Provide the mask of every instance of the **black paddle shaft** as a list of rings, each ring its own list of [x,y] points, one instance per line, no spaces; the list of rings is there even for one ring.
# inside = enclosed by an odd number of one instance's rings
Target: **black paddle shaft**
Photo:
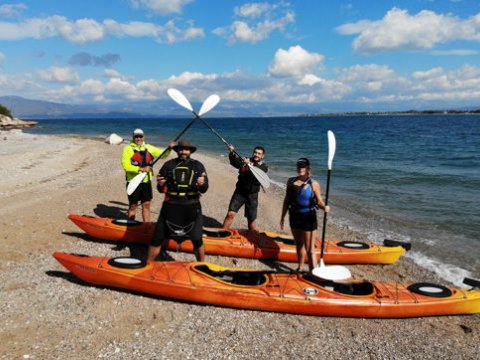
[[[196,118],[201,120],[205,126],[211,130],[226,146],[230,145],[212,126],[205,120],[198,115],[195,111],[192,111]],[[233,149],[233,153],[241,159],[243,160],[243,158],[234,150]]]
[[[320,259],[323,259],[325,242],[326,227],[327,221],[327,212],[324,212],[323,222],[322,235],[321,250],[321,254]],[[328,169],[327,176],[326,190],[325,203],[325,208],[328,204],[329,193],[330,181],[331,173],[331,169]]]
[[[191,126],[195,123],[196,119],[195,117],[181,132],[177,135],[173,141],[176,142]],[[160,155],[160,156],[155,159],[150,166],[152,167],[169,149],[168,147],[163,150],[163,151]]]

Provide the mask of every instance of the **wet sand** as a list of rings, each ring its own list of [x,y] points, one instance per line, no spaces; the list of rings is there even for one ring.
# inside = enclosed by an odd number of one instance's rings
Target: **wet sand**
[[[20,130],[0,133],[0,239],[0,313],[2,318],[0,353],[2,359],[82,359],[105,358],[111,359],[154,358],[243,359],[262,358],[369,359],[454,359],[478,359],[480,352],[480,315],[387,320],[317,317],[239,310],[184,303],[127,292],[91,286],[74,278],[51,255],[55,250],[105,256],[129,256],[133,248],[95,240],[86,235],[65,217],[70,213],[107,217],[126,217],[127,201],[123,171],[120,164],[122,146],[111,146],[95,140],[23,134]],[[205,164],[210,180],[210,189],[201,200],[207,226],[219,226],[223,219],[236,179],[236,171],[229,166],[225,157],[216,157],[199,150],[192,156]],[[348,267],[356,278],[406,282],[426,281],[446,283],[408,259],[402,258],[396,264],[385,266],[361,265]],[[283,192],[279,189],[270,189],[260,195],[258,227],[279,232],[279,221]],[[271,269],[274,263],[206,255],[208,261],[231,267]],[[366,240],[363,235],[329,223],[327,237],[355,240]],[[157,218],[163,195],[154,193],[152,219]],[[169,252],[171,257],[178,260],[194,260],[193,255]],[[246,228],[246,222],[242,215],[236,217],[233,227]],[[293,269],[296,264],[282,264]],[[333,208],[330,217],[334,218],[336,212]]]

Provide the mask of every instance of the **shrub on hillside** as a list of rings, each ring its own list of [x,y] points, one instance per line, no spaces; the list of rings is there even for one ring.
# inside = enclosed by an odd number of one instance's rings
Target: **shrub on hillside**
[[[0,114],[7,116],[12,117],[10,110],[6,107],[0,104]]]

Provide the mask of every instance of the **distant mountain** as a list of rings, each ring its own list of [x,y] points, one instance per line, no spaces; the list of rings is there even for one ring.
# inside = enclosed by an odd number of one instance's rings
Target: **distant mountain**
[[[192,116],[189,111],[181,107],[170,99],[151,101],[139,101],[107,104],[71,105],[53,102],[27,99],[19,96],[0,96],[0,103],[10,109],[13,116],[23,119],[76,118],[180,118]],[[222,100],[206,117],[227,117],[231,118],[252,117],[300,116],[338,115],[345,114],[345,109],[338,104],[294,104],[288,103],[228,101]],[[373,114],[383,112],[405,112],[401,109],[373,109],[359,110],[348,113],[363,112]],[[471,111],[479,107],[465,107],[460,108],[452,107],[450,111],[454,110],[463,111]],[[448,111],[448,108],[437,108],[441,110],[412,109],[411,112],[426,111]],[[194,102],[192,105],[194,109],[200,109],[201,103]],[[344,108],[356,108],[355,104],[350,104]]]
[[[160,117],[169,118],[188,117],[192,115],[170,99],[158,101],[142,101],[111,104],[73,105],[37,100],[32,100],[17,96],[4,96],[0,98],[0,103],[10,109],[14,116],[23,119],[73,118],[150,118]],[[295,116],[309,110],[300,105],[262,103],[221,101],[219,105],[207,116],[212,117],[258,117],[281,116]],[[195,110],[201,107],[200,103],[191,103]]]
[[[13,115],[20,118],[30,118],[42,116],[51,117],[55,117],[76,112],[83,110],[75,106],[45,101],[27,99],[17,96],[4,96],[0,98],[0,103],[10,109]]]
[[[123,118],[127,117],[132,118],[159,117],[171,117],[188,116],[188,112],[178,112],[178,106],[171,101],[155,102],[134,102],[127,105],[123,104],[101,105],[73,105],[37,100],[32,100],[17,96],[4,96],[0,98],[0,103],[10,109],[14,116],[22,119],[57,118]]]

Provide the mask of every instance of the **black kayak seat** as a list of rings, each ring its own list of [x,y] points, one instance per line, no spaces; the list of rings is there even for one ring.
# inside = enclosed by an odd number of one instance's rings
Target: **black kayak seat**
[[[204,237],[217,238],[226,238],[232,235],[233,234],[229,231],[225,230],[220,230],[222,229],[217,230],[203,229],[203,235]]]
[[[411,248],[412,244],[410,242],[398,241],[399,240],[384,239],[384,246],[391,247],[401,246],[402,247],[407,251],[411,250]]]
[[[232,270],[218,271],[213,270],[208,267],[208,265],[203,264],[195,266],[195,269],[201,272],[216,278],[216,279],[236,285],[251,286],[258,286],[263,284],[267,282],[267,278],[263,272],[259,271],[236,271]]]
[[[288,245],[294,245],[295,243],[295,239],[290,237],[275,236],[275,237],[270,236],[265,232],[261,232],[259,233],[275,241],[281,242]]]
[[[126,219],[116,219],[112,220],[112,222],[113,224],[125,226],[129,227],[130,226],[135,226],[143,224],[142,222],[136,220]]]
[[[480,281],[472,278],[464,278],[463,283],[467,285],[472,286],[473,289],[478,288],[476,289],[480,289]]]
[[[329,280],[320,279],[312,275],[309,274],[304,276],[304,279],[315,283],[321,286],[339,293],[356,296],[364,296],[373,294],[374,290],[374,286],[369,281],[364,281],[359,283],[355,282],[336,282]]]

